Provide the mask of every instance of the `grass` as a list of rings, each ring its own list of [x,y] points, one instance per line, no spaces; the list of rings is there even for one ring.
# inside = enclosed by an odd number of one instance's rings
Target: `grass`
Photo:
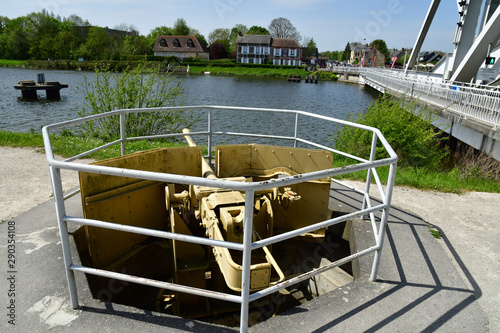
[[[21,66],[25,66],[27,65],[27,61],[25,60],[12,60],[0,59],[0,67],[4,67]]]
[[[404,167],[398,166],[396,174],[395,185],[400,186],[406,186],[423,190],[431,190],[435,191],[459,194],[470,191],[500,193],[500,182],[496,180],[485,177],[479,174],[473,175],[465,175],[462,171],[459,165],[448,171],[440,171],[424,168]],[[348,179],[362,181],[366,181],[367,174],[366,170],[339,176],[338,179]],[[382,167],[377,169],[380,180],[388,179],[389,167]],[[334,167],[342,167],[354,162],[343,159],[337,159],[335,163]]]
[[[290,75],[300,75],[304,77],[307,73],[301,69],[295,69],[267,68],[257,68],[235,67],[204,66],[190,66],[190,74],[202,74],[206,71],[208,71],[212,74],[219,75],[227,75],[250,76],[275,77],[287,77]]]
[[[89,138],[83,138],[75,135],[51,134],[51,141],[54,153],[60,156],[67,158],[103,145],[106,143],[99,139]],[[0,131],[0,146],[16,147],[23,148],[43,148],[44,146],[42,134],[33,132],[25,133],[20,133],[4,131]],[[127,154],[139,151],[144,151],[157,148],[186,146],[186,144],[164,140],[151,141],[147,140],[140,140],[136,141],[127,142],[126,149]],[[120,154],[120,145],[115,145],[91,154],[86,157],[98,160],[119,156]]]

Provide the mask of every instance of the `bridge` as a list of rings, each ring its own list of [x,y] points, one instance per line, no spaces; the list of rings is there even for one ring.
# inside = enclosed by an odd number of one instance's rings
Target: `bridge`
[[[418,72],[418,65],[420,51],[441,0],[432,0],[427,14],[413,48],[410,57],[404,70],[367,67],[334,66],[331,70],[345,80],[356,80],[381,92],[409,99],[417,99],[419,104],[428,108],[438,114],[434,125],[459,140],[500,160],[500,99],[500,61],[495,62],[496,58],[500,59],[500,0],[457,0],[457,26],[455,36],[452,42],[455,46],[454,52],[446,54],[434,67],[432,72]]]
[[[488,154],[500,161],[500,86],[480,86],[464,83],[456,83],[446,82],[431,74],[423,74],[416,72],[407,72],[403,70],[397,70],[370,68],[365,70],[361,77],[365,84],[381,92],[409,99],[418,99],[418,103],[436,112],[437,118],[434,122],[434,125],[450,135],[471,146]]]

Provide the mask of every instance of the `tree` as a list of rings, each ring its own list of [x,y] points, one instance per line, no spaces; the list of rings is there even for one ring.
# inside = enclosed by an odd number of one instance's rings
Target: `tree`
[[[230,38],[230,51],[231,53],[236,52],[237,44],[237,38],[241,32],[241,34],[246,34],[248,30],[247,26],[242,24],[237,24],[231,29]]]
[[[174,24],[173,31],[173,35],[178,35],[187,36],[191,34],[191,28],[187,25],[186,21],[182,18],[178,18]]]
[[[231,41],[236,40],[237,36],[241,33],[242,34],[247,34],[248,30],[249,30],[246,25],[241,24],[237,24],[231,29],[230,38]]]
[[[103,28],[97,27],[90,27],[85,43],[81,46],[79,51],[80,55],[86,58],[97,59],[105,59],[105,56],[110,54],[109,53],[110,38]]]
[[[341,60],[344,61],[348,61],[350,59],[351,53],[351,47],[349,41],[346,46]]]
[[[227,28],[216,28],[209,33],[208,37],[208,41],[209,45],[217,41],[219,41],[228,46],[229,46],[231,33],[229,29]]]
[[[380,39],[379,39],[372,41],[370,45],[371,47],[375,46],[377,49],[379,51],[386,56],[387,60],[389,57],[389,52],[386,44],[384,40]]]
[[[202,44],[206,47],[208,47],[208,43],[204,36],[200,33],[198,33],[194,34],[195,38],[196,36],[197,38],[201,44]]]
[[[292,38],[300,42],[301,38],[299,33],[293,25],[288,19],[282,17],[278,17],[280,18],[273,19],[270,24],[268,28],[271,36],[277,38]]]
[[[121,23],[113,28],[113,29],[131,33],[134,35],[139,35],[137,27],[136,27],[132,24]]]
[[[69,59],[74,58],[75,52],[78,48],[81,43],[77,35],[75,30],[76,24],[72,22],[68,21],[63,21],[60,25],[60,31],[57,37],[54,41],[54,57],[57,59]]]
[[[226,47],[223,43],[219,41],[216,41],[210,45],[209,51],[209,55],[211,60],[223,59],[227,59],[230,55]]]
[[[122,59],[126,59],[129,56],[139,55],[143,55],[148,54],[151,50],[149,47],[146,37],[138,35],[128,35],[123,38],[121,43],[119,52]]]
[[[54,47],[53,49],[54,42],[59,32],[59,28],[60,22],[51,14],[44,10],[42,12],[29,14],[26,16],[24,30],[25,28],[29,46],[29,53],[32,58],[37,59],[45,59],[54,57]]]
[[[304,47],[303,56],[304,58],[313,57],[317,56],[317,46],[313,38],[305,37],[304,40],[305,42],[307,39],[307,44],[302,46]]]
[[[80,88],[85,95],[85,103],[83,108],[77,113],[82,117],[104,113],[113,110],[135,108],[152,108],[182,105],[183,99],[183,89],[180,84],[182,80],[176,80],[168,74],[161,73],[159,67],[146,73],[145,63],[141,62],[135,69],[128,68],[120,74],[113,74],[107,69],[96,69],[94,81],[89,81],[86,76]],[[126,133],[130,136],[139,136],[169,133],[178,131],[182,128],[191,125],[193,118],[186,115],[181,111],[132,113],[127,115],[125,122]],[[81,130],[83,135],[100,138],[107,140],[113,138],[119,137],[120,122],[118,117],[106,117],[95,121],[83,123]]]
[[[250,28],[247,32],[247,34],[262,35],[270,35],[270,33],[266,28],[259,26],[255,26],[255,25],[251,27]]]
[[[73,23],[76,25],[74,26],[91,26],[91,25],[88,20],[85,20],[85,21],[80,17],[77,15],[73,14],[68,17],[69,18],[64,18],[63,21]]]
[[[0,36],[0,52],[1,50],[3,55],[2,57],[6,59],[14,59],[23,60],[29,58],[29,46],[27,34],[24,28],[26,24],[26,17],[20,17],[13,19],[6,22],[2,33]]]

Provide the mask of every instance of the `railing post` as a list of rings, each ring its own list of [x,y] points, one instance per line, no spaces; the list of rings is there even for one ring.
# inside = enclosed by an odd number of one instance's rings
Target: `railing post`
[[[65,270],[72,308],[76,309],[79,307],[76,284],[75,280],[74,273],[70,268],[72,262],[70,244],[69,236],[66,222],[64,221],[65,211],[64,198],[60,170],[52,166],[49,166],[53,189],[56,212],[56,216],[58,223],[61,242],[63,253],[64,266]]]
[[[209,109],[208,116],[208,136],[207,141],[208,157],[208,161],[209,165],[212,165],[211,161],[212,159],[212,120],[213,110],[211,109]]]
[[[125,127],[125,115],[126,114],[122,113],[120,115],[120,129],[121,147],[121,155],[123,156],[126,154],[125,147],[126,132]]]
[[[245,208],[244,225],[243,246],[242,277],[241,300],[240,327],[240,332],[246,333],[248,329],[249,302],[250,284],[251,251],[253,234],[253,211],[255,190],[249,190],[245,192]]]
[[[362,208],[363,211],[366,208],[367,200],[366,194],[369,196],[372,174],[372,168],[368,168],[367,176],[365,188],[365,195],[363,199]],[[376,148],[377,140],[377,135],[375,131],[373,134],[372,140],[372,144],[370,154],[370,162],[373,162],[375,159]],[[362,220],[364,216],[361,216]]]
[[[389,176],[387,187],[387,191],[384,203],[386,206],[382,213],[381,220],[379,227],[378,235],[376,235],[376,241],[378,249],[375,253],[370,277],[370,281],[374,282],[376,279],[381,257],[381,252],[383,247],[383,243],[385,238],[385,231],[390,210],[390,204],[392,197],[393,189],[395,178],[397,162],[390,165]]]
[[[295,123],[294,138],[294,148],[298,147],[297,146],[298,131],[299,119],[299,113],[296,113]]]

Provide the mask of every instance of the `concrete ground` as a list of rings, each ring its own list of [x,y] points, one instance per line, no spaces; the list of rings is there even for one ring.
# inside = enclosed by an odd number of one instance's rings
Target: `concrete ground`
[[[490,323],[490,319],[478,300],[494,290],[482,290],[475,277],[476,272],[471,272],[444,231],[440,230],[443,239],[437,241],[429,231],[429,226],[421,217],[394,206],[391,212],[381,264],[376,282],[367,282],[367,276],[372,261],[368,256],[359,263],[364,276],[357,281],[250,328],[251,332],[280,332],[292,327],[295,332],[361,332],[372,331],[395,332],[437,331],[446,332],[495,332],[498,322]],[[2,238],[1,258],[3,258],[1,303],[5,313],[1,325],[3,331],[35,332],[49,329],[54,332],[85,332],[97,330],[131,332],[150,330],[208,332],[235,331],[228,328],[151,312],[112,303],[103,303],[92,298],[84,276],[76,273],[81,309],[71,310],[63,266],[61,249],[52,201],[48,201],[0,226]],[[332,193],[332,205],[347,212],[359,205],[359,197],[346,188],[336,188]],[[364,221],[357,224],[356,242],[359,247],[370,245],[371,228]],[[7,267],[7,254],[8,232],[14,225],[16,243],[14,268]],[[79,196],[75,196],[68,201],[68,214],[79,216],[81,212]],[[8,306],[11,300],[15,301],[15,327],[8,323]],[[8,289],[13,289],[16,296],[8,297]],[[489,302],[498,309],[498,298]],[[14,280],[6,282],[9,276],[15,276]],[[495,270],[490,264],[488,270]]]
[[[297,332],[364,332],[368,331],[397,332],[433,331],[448,332],[500,332],[500,292],[498,285],[500,268],[499,223],[500,194],[470,193],[458,195],[396,187],[386,240],[377,281],[371,283],[365,278],[371,264],[368,256],[359,263],[365,276],[357,281],[250,328],[251,332],[272,332],[292,329]],[[235,331],[228,328],[151,312],[113,303],[103,303],[92,298],[84,274],[76,274],[81,309],[71,310],[62,259],[62,253],[55,215],[54,204],[46,190],[40,192],[34,180],[41,179],[50,192],[50,182],[43,154],[22,151],[28,155],[20,158],[15,168],[4,160],[0,161],[1,198],[0,207],[3,222],[0,226],[0,302],[2,310],[0,332],[36,332],[48,330],[55,332],[84,332],[100,330],[130,332],[155,330],[170,332],[182,331],[211,332]],[[333,207],[348,212],[359,205],[359,197],[346,188],[334,188],[330,201]],[[359,247],[370,242],[371,230],[363,223],[357,223],[357,241]],[[80,198],[76,196],[67,201],[69,215],[81,216]],[[441,234],[441,239],[434,238],[429,231],[429,224]],[[31,190],[41,199],[33,204]],[[9,210],[15,204],[5,204],[5,200],[16,204],[15,211]],[[65,187],[75,183],[72,179]]]

